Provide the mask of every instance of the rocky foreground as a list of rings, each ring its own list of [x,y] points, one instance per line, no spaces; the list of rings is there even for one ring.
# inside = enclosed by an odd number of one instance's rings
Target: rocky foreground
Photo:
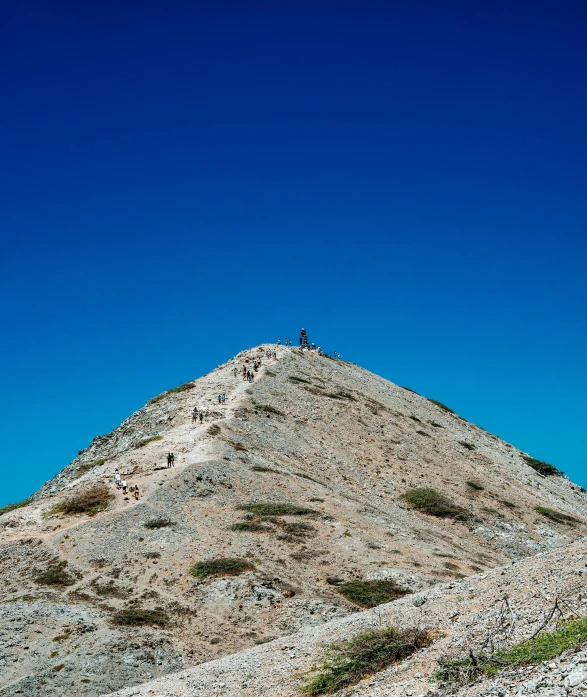
[[[579,553],[587,528],[587,495],[565,477],[540,475],[528,455],[459,417],[448,408],[395,385],[355,365],[294,348],[278,347],[276,357],[266,358],[266,345],[247,350],[202,378],[157,396],[110,434],[96,437],[90,447],[42,488],[27,505],[0,515],[0,696],[24,695],[97,696],[189,669],[195,695],[237,688],[245,691],[256,673],[255,662],[275,655],[275,676],[241,694],[293,694],[297,679],[291,676],[312,661],[321,640],[373,622],[379,614],[342,591],[351,582],[389,581],[409,595],[381,609],[381,618],[393,611],[430,615],[430,621],[446,632],[446,599],[461,614],[449,620],[450,628],[466,621],[480,626],[504,586],[492,586],[494,580],[516,579],[517,570]],[[414,507],[404,496],[421,487],[440,493],[449,509],[432,514]],[[213,676],[217,666],[241,665],[251,665],[234,680],[219,676],[216,688],[206,679],[198,689],[197,674]],[[194,569],[228,559],[239,559],[239,571],[194,575]],[[399,680],[413,680],[415,695],[430,689],[423,667]],[[242,381],[242,366],[262,359],[254,383]],[[126,496],[113,483],[117,467],[132,489]],[[203,425],[191,421],[194,405],[206,413]],[[478,605],[471,587],[486,588],[486,599]],[[166,468],[166,453],[175,452],[175,467]],[[423,655],[432,658],[442,643],[435,642]],[[95,499],[95,508],[87,508],[88,491]],[[491,570],[516,563],[504,574]],[[216,397],[224,392],[228,401],[220,405]],[[141,498],[135,500],[132,490],[138,484]]]
[[[542,697],[562,697],[587,694],[587,650],[569,652],[541,666],[505,671],[497,677],[458,689],[444,689],[429,679],[446,655],[459,655],[471,648],[477,650],[489,635],[504,645],[513,644],[532,635],[550,613],[557,598],[564,599],[565,606],[587,615],[587,537],[564,549],[544,554],[461,580],[444,584],[402,599],[320,627],[306,628],[291,636],[137,687],[116,692],[117,697],[193,697],[207,695],[230,695],[234,697],[294,697],[299,694],[309,670],[330,643],[346,639],[367,628],[389,625],[399,627],[418,626],[436,631],[437,637],[430,647],[422,650],[410,658],[365,680],[340,694],[346,697],[393,697],[451,694],[461,697],[488,696],[538,695]],[[553,621],[546,629],[556,626]]]

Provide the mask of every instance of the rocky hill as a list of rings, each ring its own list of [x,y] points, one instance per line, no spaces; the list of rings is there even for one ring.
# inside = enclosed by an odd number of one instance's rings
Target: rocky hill
[[[268,346],[247,350],[205,376],[155,397],[108,436],[101,436],[23,506],[0,515],[1,610],[0,695],[101,695],[219,658],[301,630],[318,636],[326,622],[368,622],[364,607],[403,596],[392,605],[411,607],[412,594],[441,593],[442,586],[581,539],[587,532],[587,495],[565,477],[440,405],[351,364],[295,348],[278,347],[275,357],[266,357]],[[242,365],[263,360],[252,384],[242,379]],[[132,489],[126,497],[113,483],[116,467]],[[191,422],[194,405],[205,412],[204,424]],[[167,468],[166,453],[175,452],[175,466]],[[265,655],[267,645],[249,655]]]

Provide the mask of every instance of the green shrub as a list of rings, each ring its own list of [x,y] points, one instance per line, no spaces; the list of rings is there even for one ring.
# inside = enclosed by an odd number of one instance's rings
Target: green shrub
[[[241,443],[237,441],[231,440],[227,440],[226,442],[230,445],[237,451],[245,452],[249,450]]]
[[[461,507],[454,504],[442,494],[433,488],[417,488],[409,491],[402,495],[402,498],[412,507],[424,513],[438,517],[450,517],[459,520],[465,520],[469,515],[467,511]]]
[[[501,499],[499,499],[499,503],[500,503],[510,509],[516,508],[516,505],[509,501]]]
[[[19,508],[24,507],[28,505],[32,502],[30,498],[28,498],[20,502],[8,504],[0,508],[0,515],[10,512]]]
[[[244,559],[236,558],[219,558],[219,559],[197,562],[190,568],[190,573],[194,576],[202,579],[211,576],[219,576],[236,575],[255,568],[250,562]]]
[[[306,473],[293,472],[293,475],[301,478],[320,484],[322,483],[309,475],[305,474]]]
[[[471,489],[478,491],[484,490],[484,488],[481,484],[477,482],[472,480],[468,480],[467,482],[466,480],[466,485]]]
[[[260,405],[256,403],[255,408],[262,411],[280,416],[285,417],[285,413],[282,411],[270,405],[264,404]]]
[[[152,404],[156,403],[160,401],[171,394],[178,393],[195,388],[196,385],[195,382],[189,382],[179,386],[166,391],[160,394],[149,400],[148,404]]]
[[[258,532],[268,532],[272,530],[270,527],[254,521],[240,521],[232,525],[230,529],[233,531]]]
[[[151,530],[163,528],[177,525],[177,523],[171,521],[171,520],[161,517],[157,518],[151,519],[144,523],[144,527]]]
[[[436,400],[428,398],[426,398],[427,400],[428,401],[435,405],[444,411],[448,413],[455,414],[455,413],[452,409],[440,402]]]
[[[345,641],[331,644],[326,650],[323,660],[312,668],[313,677],[308,677],[302,690],[303,694],[311,696],[334,693],[346,687],[356,684],[366,677],[382,670],[393,664],[405,659],[420,649],[429,646],[433,640],[430,631],[415,629],[397,629],[393,627],[366,630]]]
[[[555,510],[547,507],[540,506],[536,506],[535,511],[544,516],[556,522],[565,524],[569,524],[573,525],[580,522],[578,519],[572,516]]]
[[[409,593],[409,591],[399,586],[392,579],[385,579],[383,580],[361,581],[355,581],[339,584],[336,589],[348,600],[362,607],[369,608],[395,600]]]
[[[169,625],[169,616],[164,611],[158,610],[147,610],[136,608],[116,612],[111,618],[112,623],[119,626],[136,626],[155,625],[163,627]]]
[[[289,375],[288,380],[294,383],[299,383],[312,384],[311,381],[300,378],[296,376],[290,376]]]
[[[98,466],[102,466],[106,462],[108,458],[103,458],[85,463],[78,465],[74,473],[74,478],[78,478],[85,474],[92,469]]]
[[[251,467],[251,471],[262,472],[273,473],[282,474],[279,470],[263,466],[255,465]]]
[[[522,459],[532,468],[540,474],[544,476],[558,476],[562,475],[562,472],[552,465],[548,463],[538,460],[529,456],[522,455]]]
[[[41,585],[58,586],[67,586],[75,584],[75,578],[66,571],[66,569],[68,562],[63,560],[49,565],[45,571],[39,573],[33,577],[34,582]]]
[[[342,390],[338,390],[337,392],[326,393],[326,396],[335,399],[344,399],[355,402],[358,401],[353,395],[348,392]]]
[[[61,502],[56,504],[48,511],[47,515],[50,516],[62,513],[68,515],[83,514],[94,515],[106,509],[109,503],[114,497],[107,486],[102,483],[72,494]]]
[[[258,502],[253,502],[237,506],[237,510],[243,510],[254,514],[261,517],[274,516],[297,515],[308,515],[317,513],[312,509],[303,507],[296,504],[284,503]]]
[[[159,435],[154,435],[141,440],[141,441],[137,442],[135,446],[133,446],[137,449],[142,447],[153,441],[158,441],[163,439],[163,436]]]
[[[472,451],[476,449],[476,446],[472,444],[465,441],[459,441],[459,444],[468,450],[470,450]]]
[[[564,622],[561,628],[555,631],[541,634],[531,639],[527,639],[508,649],[499,650],[491,654],[482,654],[445,661],[432,676],[435,681],[451,685],[463,685],[474,681],[481,677],[494,675],[501,670],[514,666],[531,665],[538,665],[547,661],[551,661],[569,649],[577,648],[587,642],[587,617]]]

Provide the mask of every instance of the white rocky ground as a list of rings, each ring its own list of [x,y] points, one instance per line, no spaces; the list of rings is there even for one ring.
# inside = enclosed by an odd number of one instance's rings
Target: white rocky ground
[[[316,637],[339,626],[351,628],[371,618],[341,596],[327,578],[358,579],[394,578],[411,592],[440,593],[443,583],[476,574],[584,538],[586,525],[557,523],[535,512],[538,504],[587,520],[587,495],[564,477],[541,477],[525,463],[519,450],[425,399],[351,364],[280,346],[276,359],[265,359],[265,345],[246,351],[180,391],[167,393],[147,404],[107,436],[97,437],[90,447],[37,493],[31,505],[0,516],[0,642],[0,695],[98,695],[207,662],[279,636]],[[297,503],[316,510],[305,533],[293,535],[285,528],[296,519],[286,517],[265,532],[235,532],[229,526],[244,519],[237,506],[254,500]],[[400,495],[414,486],[434,486],[473,514],[466,523],[434,518],[409,510]],[[116,497],[107,510],[95,516],[46,516],[55,503],[98,482],[106,482]],[[188,573],[193,562],[221,557],[246,557],[255,568],[239,576],[199,581]],[[123,629],[110,623],[115,612],[129,607],[164,610],[172,621],[168,628]],[[35,583],[37,573],[57,561],[66,561],[75,583],[62,589]],[[116,466],[142,493],[138,502],[113,488],[112,473]],[[253,385],[241,380],[240,370],[259,356],[264,362]],[[273,641],[243,654],[245,662],[270,654]],[[195,404],[208,410],[204,426],[191,424],[191,410]],[[143,523],[157,517],[169,518],[175,525],[148,531]],[[177,455],[175,468],[165,468],[165,454],[172,449]],[[392,606],[413,608],[412,595]],[[228,404],[218,405],[217,394],[225,392]],[[282,662],[284,672],[294,659]],[[145,438],[161,437],[141,446]],[[468,480],[484,488],[471,489]]]

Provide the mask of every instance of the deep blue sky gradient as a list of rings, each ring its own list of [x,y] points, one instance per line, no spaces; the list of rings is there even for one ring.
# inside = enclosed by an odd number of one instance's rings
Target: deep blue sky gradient
[[[429,2],[64,3],[26,1],[4,5],[0,22],[0,200],[2,320],[0,430],[4,476],[0,504],[24,498],[71,460],[96,435],[110,431],[154,394],[201,375],[249,345],[297,336],[300,325],[308,328],[310,339],[379,374],[450,405],[460,414],[566,472],[587,487],[585,444],[587,200],[587,12],[583,3]]]

